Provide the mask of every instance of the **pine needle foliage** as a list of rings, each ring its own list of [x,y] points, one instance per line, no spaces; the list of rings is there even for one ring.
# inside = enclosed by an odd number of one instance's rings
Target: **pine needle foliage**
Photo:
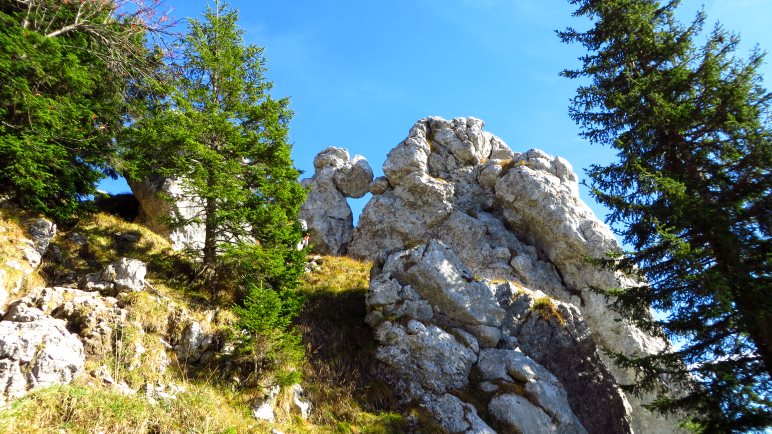
[[[588,51],[579,69],[563,71],[562,76],[584,80],[571,104],[570,115],[581,126],[583,138],[616,149],[618,161],[605,166],[594,165],[588,170],[593,196],[612,211],[607,220],[635,251],[615,262],[615,267],[648,283],[615,292],[615,306],[648,332],[662,333],[680,344],[662,353],[644,357],[616,356],[617,362],[640,373],[638,383],[627,387],[635,392],[656,391],[663,378],[680,392],[660,395],[650,406],[663,413],[688,414],[688,425],[696,431],[716,433],[761,430],[772,425],[772,293],[770,283],[770,231],[772,196],[772,136],[770,102],[772,95],[764,89],[758,70],[764,54],[755,48],[746,59],[736,55],[739,37],[718,26],[704,33],[705,14],[701,12],[686,26],[673,17],[679,0],[569,0],[578,7],[574,16],[590,18],[593,26],[585,32],[570,28],[558,33],[563,42],[582,44]],[[667,312],[667,318],[658,321],[647,314],[652,307]]]
[[[223,3],[216,2],[197,19],[190,19],[188,32],[179,44],[179,59],[166,66],[167,80],[145,96],[144,108],[119,138],[127,178],[138,181],[157,176],[180,179],[185,194],[200,210],[192,220],[169,222],[176,227],[199,222],[204,228],[204,243],[200,252],[196,252],[202,263],[197,282],[213,294],[226,293],[236,302],[235,311],[238,316],[237,351],[251,369],[250,385],[256,385],[270,377],[282,385],[299,379],[296,367],[304,356],[299,336],[290,325],[299,312],[303,301],[294,293],[305,263],[305,252],[295,249],[302,235],[296,214],[306,195],[298,181],[299,171],[294,168],[288,136],[291,115],[288,98],[274,99],[270,93],[272,83],[265,78],[265,61],[262,48],[244,43],[244,32],[238,25],[238,11]]]

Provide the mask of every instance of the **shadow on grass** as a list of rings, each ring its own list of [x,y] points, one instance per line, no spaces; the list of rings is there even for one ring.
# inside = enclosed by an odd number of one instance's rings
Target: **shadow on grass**
[[[366,425],[372,424],[370,432],[398,433],[405,432],[406,427],[403,418],[397,414],[397,398],[389,385],[373,375],[375,340],[372,329],[364,322],[366,288],[352,288],[338,291],[312,290],[304,292],[307,300],[297,324],[302,333],[307,352],[307,364],[304,374],[306,388],[313,401],[318,403],[317,415],[319,422],[335,426],[342,432],[357,432],[347,427],[349,423],[361,423],[364,418],[363,413],[373,413],[371,420]]]

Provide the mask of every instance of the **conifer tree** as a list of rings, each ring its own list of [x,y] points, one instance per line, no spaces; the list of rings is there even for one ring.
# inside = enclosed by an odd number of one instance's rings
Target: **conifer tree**
[[[214,8],[207,8],[202,19],[189,21],[189,31],[181,42],[179,61],[170,65],[166,82],[147,95],[145,111],[121,136],[120,142],[124,152],[126,176],[139,179],[154,175],[178,178],[189,197],[200,204],[200,214],[191,221],[170,222],[179,225],[198,223],[204,226],[205,238],[201,253],[202,265],[197,281],[212,291],[234,294],[239,303],[233,309],[239,318],[237,325],[243,332],[236,335],[238,366],[249,369],[244,387],[270,383],[287,384],[299,381],[298,365],[303,360],[304,348],[291,323],[302,307],[302,298],[295,292],[305,265],[305,252],[295,249],[302,235],[296,215],[306,194],[297,180],[299,173],[293,166],[288,139],[288,124],[292,114],[288,107],[288,99],[275,100],[269,94],[272,84],[264,78],[265,62],[262,48],[244,43],[243,32],[237,25],[237,11],[217,2]]]
[[[0,194],[14,198],[24,206],[60,219],[70,218],[87,196],[94,193],[97,181],[106,173],[110,174],[115,150],[112,139],[121,127],[128,107],[130,89],[154,69],[144,43],[147,33],[161,32],[170,24],[166,15],[158,12],[158,2],[151,3],[140,0],[86,0],[75,2],[52,0],[0,0]]]
[[[621,365],[636,368],[641,376],[632,391],[654,390],[659,379],[677,385],[678,394],[660,396],[652,406],[662,412],[686,411],[690,426],[701,432],[732,432],[762,429],[772,423],[770,372],[772,368],[772,290],[770,284],[770,251],[772,140],[770,94],[764,89],[758,70],[764,55],[756,48],[746,60],[735,54],[740,39],[718,25],[706,35],[702,31],[706,17],[702,12],[686,27],[673,17],[679,1],[635,0],[569,0],[578,7],[575,15],[593,20],[592,29],[582,32],[570,28],[558,33],[563,42],[578,42],[588,50],[580,69],[562,72],[568,78],[588,78],[579,88],[570,108],[570,115],[582,128],[582,136],[591,142],[615,148],[619,160],[606,166],[594,165],[588,171],[594,197],[612,211],[607,219],[635,251],[614,263],[621,270],[647,278],[645,285],[616,291],[616,306],[648,331],[663,333],[677,343],[669,351],[642,358],[615,357]],[[655,321],[648,312],[652,307],[665,312],[666,318]],[[695,41],[704,36],[704,45]]]
[[[223,264],[224,248],[243,241],[267,251],[273,249],[294,264],[301,260],[294,249],[302,234],[296,221],[298,209],[304,198],[304,192],[297,180],[299,173],[293,166],[288,139],[288,124],[292,114],[288,107],[288,99],[273,99],[270,94],[272,84],[264,78],[265,62],[262,48],[244,43],[243,32],[237,25],[238,12],[218,2],[214,8],[208,8],[201,19],[190,19],[188,33],[181,42],[179,60],[168,67],[168,86],[157,89],[162,98],[149,98],[146,111],[122,136],[121,145],[128,161],[127,176],[138,180],[150,174],[182,178],[184,189],[202,205],[197,221],[206,229],[202,253],[203,269],[211,271]],[[293,276],[285,276],[289,282]]]

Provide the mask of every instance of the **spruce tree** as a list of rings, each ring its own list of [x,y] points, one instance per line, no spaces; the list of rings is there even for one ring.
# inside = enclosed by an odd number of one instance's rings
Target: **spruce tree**
[[[299,173],[293,166],[288,139],[288,124],[291,117],[287,99],[274,100],[269,93],[272,84],[264,78],[265,64],[262,48],[244,43],[237,12],[218,2],[204,12],[202,20],[189,20],[189,31],[181,42],[179,61],[168,66],[166,84],[147,94],[145,110],[121,136],[120,143],[124,153],[126,175],[136,180],[150,176],[177,177],[191,199],[200,204],[200,215],[192,221],[169,222],[178,225],[201,223],[206,230],[202,252],[196,252],[203,263],[197,281],[211,291],[234,295],[239,303],[233,308],[239,319],[236,325],[242,332],[235,334],[237,366],[246,369],[247,379],[241,386],[248,387],[273,383],[288,384],[299,380],[298,366],[303,360],[304,348],[291,323],[302,307],[302,300],[295,291],[305,264],[305,252],[295,249],[302,235],[296,215],[306,194],[297,180]]]
[[[188,32],[181,42],[178,61],[168,66],[169,86],[161,86],[147,101],[146,111],[122,134],[120,142],[127,160],[126,175],[137,180],[150,175],[178,177],[187,191],[202,206],[197,222],[205,227],[205,238],[201,256],[205,270],[213,271],[223,263],[225,249],[241,242],[267,250],[273,249],[294,263],[300,260],[294,249],[301,236],[297,213],[305,192],[297,181],[299,173],[293,166],[288,139],[288,124],[292,114],[288,107],[288,99],[273,99],[270,94],[272,84],[264,78],[265,62],[262,48],[244,43],[242,30],[237,26],[238,12],[218,3],[214,8],[208,8],[201,19],[190,19]],[[190,221],[173,222],[185,225]]]
[[[638,383],[629,387],[634,391],[656,390],[660,380],[676,385],[677,394],[661,395],[651,406],[664,413],[682,411],[689,419],[689,426],[701,432],[730,432],[760,430],[772,424],[770,371],[772,366],[772,292],[770,285],[770,251],[772,140],[770,94],[764,89],[758,70],[764,55],[756,48],[746,60],[736,55],[739,38],[718,26],[706,34],[703,29],[706,16],[700,12],[689,25],[681,25],[673,15],[680,1],[634,0],[569,0],[578,7],[575,16],[590,18],[593,28],[583,32],[570,28],[558,33],[562,41],[579,43],[588,50],[579,69],[562,72],[568,78],[585,78],[572,102],[569,115],[582,127],[582,136],[592,143],[609,146],[617,152],[618,161],[605,166],[594,165],[588,170],[593,196],[612,211],[607,219],[634,251],[613,263],[620,270],[640,276],[645,285],[609,292],[616,296],[615,306],[646,330],[670,337],[676,344],[664,353],[638,358],[617,355],[616,361],[639,372]],[[653,319],[648,310],[653,307],[664,312],[665,319]]]

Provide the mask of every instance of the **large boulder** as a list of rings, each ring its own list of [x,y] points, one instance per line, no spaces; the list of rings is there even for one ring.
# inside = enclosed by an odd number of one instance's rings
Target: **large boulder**
[[[475,341],[468,347],[517,349],[556,378],[576,419],[563,419],[563,427],[576,426],[576,420],[590,432],[668,433],[677,431],[677,421],[661,417],[643,407],[652,399],[624,394],[618,385],[633,383],[633,374],[614,365],[606,354],[620,352],[632,355],[650,354],[666,348],[667,342],[646,334],[611,310],[607,299],[592,288],[612,288],[634,284],[611,271],[595,268],[587,258],[602,258],[621,249],[609,228],[578,198],[578,178],[567,161],[536,149],[515,153],[499,138],[483,130],[484,124],[476,118],[445,119],[432,117],[417,121],[406,138],[390,152],[383,166],[384,175],[370,183],[372,198],[365,207],[348,245],[348,255],[376,261],[368,297],[368,322],[378,328],[383,321],[399,325],[395,318],[408,318],[437,327],[457,337],[465,334]],[[491,392],[499,396],[483,418],[501,423],[521,417],[500,411],[503,405],[517,405],[522,413],[536,406],[555,422],[555,414],[546,400],[536,399],[538,389],[546,396],[558,396],[543,380],[538,387],[518,383],[529,404],[507,392]],[[535,315],[541,309],[556,315]],[[486,390],[494,390],[492,385],[482,384]],[[545,418],[533,415],[534,422]]]
[[[307,223],[310,236],[310,243],[318,253],[341,255],[346,253],[353,229],[353,219],[350,207],[346,201],[346,197],[359,198],[366,194],[374,174],[367,161],[361,156],[350,158],[347,150],[330,146],[318,154],[314,161],[315,172],[312,178],[303,179],[302,183],[308,190],[306,201],[300,208],[299,217]]]
[[[83,373],[85,361],[83,346],[78,338],[68,331],[64,321],[52,318],[38,309],[21,304],[10,307],[0,324],[0,404],[21,396],[33,389],[51,385],[68,383]]]

